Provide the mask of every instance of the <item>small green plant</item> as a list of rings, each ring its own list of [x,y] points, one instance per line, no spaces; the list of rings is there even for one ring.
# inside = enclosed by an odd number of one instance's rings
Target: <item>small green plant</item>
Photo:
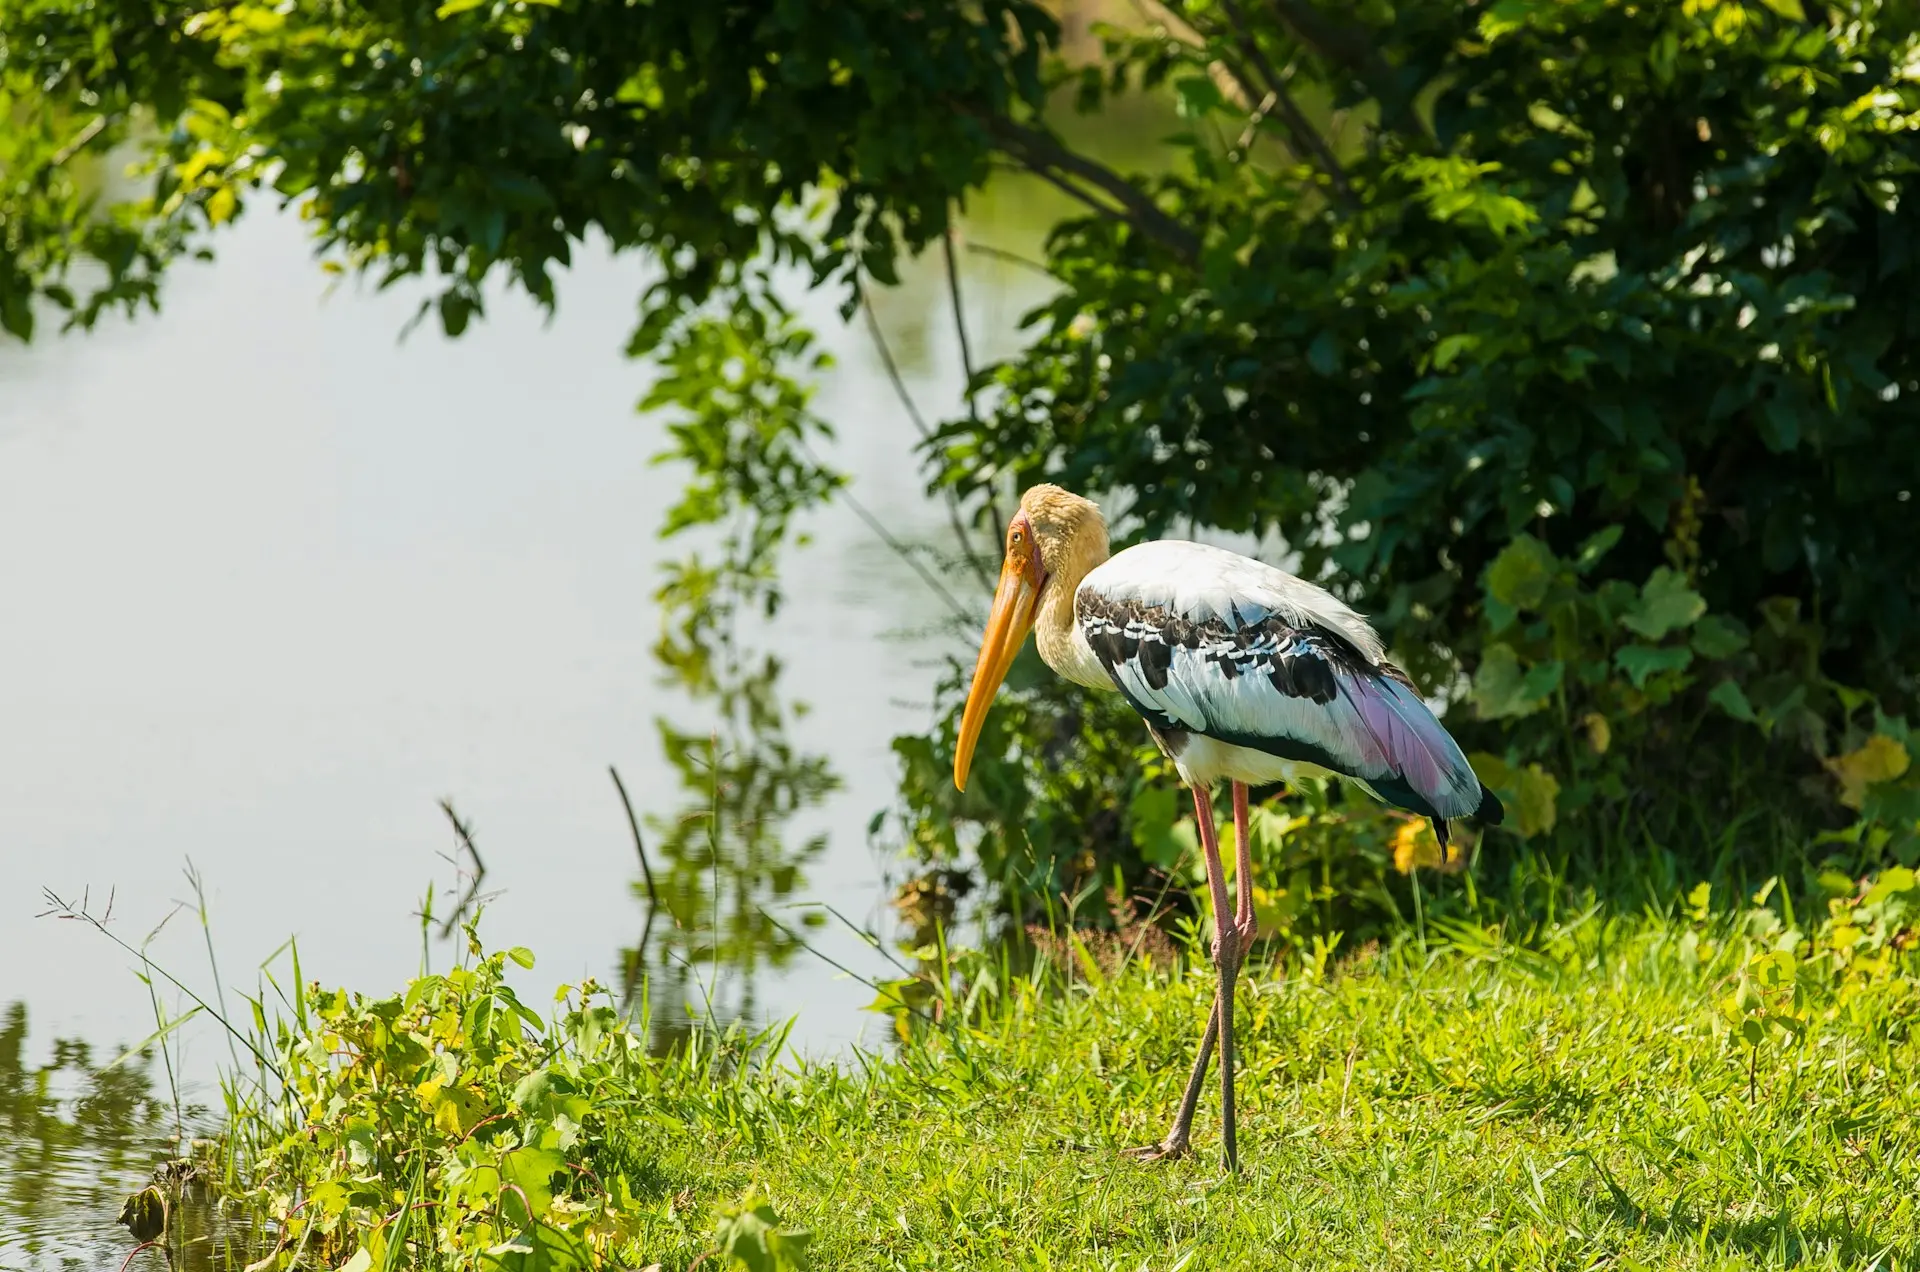
[[[722,1216],[716,1235],[717,1246],[734,1265],[746,1268],[750,1272],[806,1272],[810,1265],[806,1252],[812,1234],[806,1230],[783,1227],[772,1206],[763,1202],[755,1205],[751,1199],[738,1210]]]

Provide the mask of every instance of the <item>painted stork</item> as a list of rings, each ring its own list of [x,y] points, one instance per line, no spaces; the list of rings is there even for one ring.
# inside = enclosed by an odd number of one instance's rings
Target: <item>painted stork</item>
[[[1364,618],[1327,591],[1276,568],[1212,546],[1182,541],[1150,541],[1110,557],[1105,522],[1096,504],[1053,485],[1038,485],[1026,491],[1007,529],[1005,558],[959,730],[953,778],[964,791],[973,753],[990,703],[1030,630],[1035,632],[1040,656],[1056,672],[1081,686],[1122,693],[1191,789],[1217,931],[1212,947],[1220,984],[1182,1103],[1166,1138],[1128,1153],[1149,1161],[1184,1154],[1212,1051],[1220,1050],[1223,1148],[1227,1168],[1236,1169],[1233,984],[1254,936],[1247,786],[1338,773],[1392,806],[1429,818],[1444,854],[1450,818],[1473,817],[1497,825],[1504,812],[1404,673],[1387,660],[1381,640]],[[1235,900],[1231,909],[1212,810],[1212,786],[1230,782],[1236,838]]]

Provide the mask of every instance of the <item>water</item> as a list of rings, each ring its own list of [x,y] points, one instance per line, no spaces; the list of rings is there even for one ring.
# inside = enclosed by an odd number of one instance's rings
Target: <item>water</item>
[[[747,651],[778,658],[782,736],[722,734],[719,761],[742,779],[721,839],[722,968],[705,964],[711,895],[704,823],[687,828],[711,796],[700,745],[676,768],[659,722],[698,740],[717,725],[716,707],[664,684],[649,651],[660,630],[657,566],[685,549],[654,537],[681,474],[651,465],[662,424],[633,412],[651,373],[620,355],[645,271],[591,247],[577,253],[552,320],[510,294],[458,342],[427,326],[396,342],[421,293],[328,289],[295,217],[259,207],[220,241],[218,261],[177,271],[160,315],[0,353],[0,762],[0,1083],[0,1270],[89,1264],[129,1248],[111,1218],[164,1152],[172,1114],[166,1083],[131,1065],[100,1078],[95,1067],[152,1031],[152,1007],[125,954],[83,925],[40,917],[42,887],[111,915],[114,930],[183,976],[210,985],[209,955],[183,870],[189,859],[205,883],[221,976],[251,989],[259,966],[295,936],[308,977],[383,993],[417,972],[424,952],[417,907],[430,886],[443,912],[458,882],[443,797],[470,823],[486,866],[487,938],[538,950],[531,1001],[562,979],[621,983],[647,918],[634,851],[606,766],[618,765],[648,830],[653,865],[683,916],[656,916],[645,957],[668,1028],[691,1010],[763,1020],[795,1015],[799,1049],[826,1056],[883,1036],[887,1021],[859,1010],[873,993],[762,920],[762,907],[820,952],[866,976],[883,973],[880,955],[836,922],[803,928],[795,903],[825,900],[858,923],[886,931],[892,862],[868,841],[867,822],[893,795],[892,736],[925,726],[939,660],[969,652],[935,629],[942,603],[844,507],[820,515],[782,573],[790,599],[777,623],[742,634]],[[853,492],[900,538],[945,543],[946,517],[921,494],[910,425],[863,325],[843,325],[828,297],[795,297],[837,362],[816,403],[840,434],[829,460],[853,475]],[[930,419],[960,410],[960,361],[937,253],[875,302],[910,389]],[[1024,268],[971,253],[964,260],[969,331],[982,360],[1016,349],[1015,321],[1048,284]],[[1057,203],[1017,184],[976,206],[972,236],[1031,256]],[[187,1098],[205,1098],[226,1045],[210,1028],[178,1034]],[[443,964],[451,950],[432,936],[423,956]],[[770,754],[790,780],[768,793]]]

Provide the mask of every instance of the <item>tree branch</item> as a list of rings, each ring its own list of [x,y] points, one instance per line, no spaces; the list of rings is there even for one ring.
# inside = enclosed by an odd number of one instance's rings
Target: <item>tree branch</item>
[[[62,167],[96,138],[108,125],[109,117],[102,113],[88,123],[81,131],[54,155],[48,166],[52,168]]]
[[[1404,100],[1394,84],[1394,70],[1374,47],[1363,30],[1329,18],[1306,0],[1267,0],[1279,20],[1296,39],[1324,57],[1347,68],[1366,85],[1382,106],[1382,120],[1406,137],[1426,145],[1433,141],[1413,108],[1410,97]]]
[[[1200,237],[1161,209],[1146,193],[1110,169],[1071,150],[1046,133],[1020,125],[1002,117],[989,117],[984,121],[994,136],[1031,170],[1092,205],[1092,199],[1060,177],[1061,172],[1073,175],[1104,192],[1120,205],[1122,218],[1169,250],[1190,266],[1199,263]]]
[[[1243,53],[1267,87],[1270,99],[1278,111],[1296,150],[1305,150],[1333,184],[1343,202],[1352,205],[1356,200],[1348,175],[1329,145],[1305,116],[1286,89],[1286,77],[1277,73],[1260,48],[1238,4],[1233,0],[1222,0],[1222,6],[1232,25]]]

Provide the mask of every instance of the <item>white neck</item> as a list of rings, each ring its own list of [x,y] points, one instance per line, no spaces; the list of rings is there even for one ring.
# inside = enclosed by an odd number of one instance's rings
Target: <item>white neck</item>
[[[1083,686],[1100,690],[1115,691],[1115,685],[1085,639],[1075,612],[1075,595],[1086,574],[1101,561],[1081,558],[1071,568],[1049,579],[1040,600],[1035,619],[1035,635],[1038,652],[1049,667],[1065,678]],[[1103,543],[1098,555],[1103,561],[1105,554]]]

